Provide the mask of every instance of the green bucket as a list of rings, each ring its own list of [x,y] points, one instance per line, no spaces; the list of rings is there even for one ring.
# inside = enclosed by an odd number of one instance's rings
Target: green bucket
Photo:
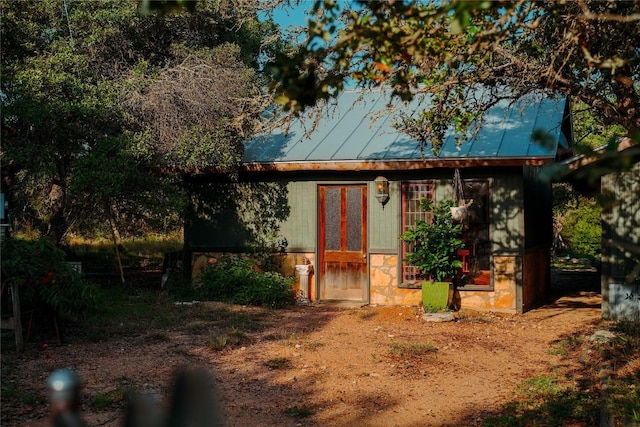
[[[422,282],[422,299],[423,305],[427,311],[435,311],[447,309],[449,304],[449,297],[451,284],[448,282]]]

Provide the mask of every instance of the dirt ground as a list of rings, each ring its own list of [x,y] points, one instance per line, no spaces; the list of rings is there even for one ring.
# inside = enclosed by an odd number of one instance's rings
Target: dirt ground
[[[557,342],[573,335],[591,333],[600,321],[600,296],[596,291],[573,291],[523,315],[461,312],[456,322],[426,323],[417,307],[374,307],[344,308],[327,305],[302,306],[286,310],[271,311],[235,306],[233,310],[261,316],[261,327],[249,332],[241,344],[214,351],[207,339],[207,319],[163,331],[97,341],[70,338],[67,344],[11,357],[10,363],[20,371],[2,379],[4,388],[10,382],[34,385],[44,396],[46,380],[53,370],[65,367],[75,368],[83,380],[82,398],[84,402],[128,383],[160,405],[169,401],[174,373],[183,368],[202,368],[213,378],[215,395],[221,412],[222,426],[474,426],[488,416],[498,414],[505,404],[514,398],[514,387],[525,379],[562,369],[571,369],[577,360],[567,360],[549,351]],[[46,426],[47,404],[37,403],[18,407],[3,407],[2,425]],[[123,408],[97,410],[85,405],[83,415],[89,426],[122,426]],[[394,355],[394,350],[411,348],[420,344],[434,345],[436,351],[412,357]],[[200,302],[213,308],[220,304]]]

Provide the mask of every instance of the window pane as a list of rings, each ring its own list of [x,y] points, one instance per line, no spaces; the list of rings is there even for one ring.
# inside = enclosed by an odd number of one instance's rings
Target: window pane
[[[465,276],[464,280],[467,285],[487,286],[491,286],[490,271],[491,243],[489,233],[490,228],[489,183],[487,180],[464,180],[464,193],[466,199],[472,199],[473,203],[469,206],[467,218],[464,225],[463,238],[465,242],[465,248],[469,254],[468,271],[464,271]]]
[[[420,201],[425,198],[432,201],[434,197],[434,186],[433,182],[420,182],[418,183],[403,183],[402,188],[402,219],[403,217],[402,232],[415,224],[417,220],[422,220],[427,222],[431,220],[431,216],[429,212],[425,212],[420,209]],[[415,282],[423,279],[416,268],[403,262],[403,282]],[[411,243],[406,242],[402,242],[402,258],[404,259],[408,253],[412,251]]]
[[[332,250],[336,251],[340,250],[340,222],[341,218],[340,211],[340,188],[327,188],[325,194],[325,250]]]
[[[347,188],[347,212],[346,216],[347,238],[347,251],[362,251],[362,188]]]

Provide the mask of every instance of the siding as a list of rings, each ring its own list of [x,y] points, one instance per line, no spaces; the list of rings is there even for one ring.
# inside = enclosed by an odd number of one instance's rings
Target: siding
[[[375,184],[370,182],[368,188],[368,197],[369,205],[368,209],[369,219],[369,248],[371,253],[377,253],[398,254],[400,221],[401,183],[396,181],[391,181],[389,187],[390,199],[383,207],[375,197],[376,191]]]
[[[289,193],[286,182],[270,182],[222,183],[201,183],[191,190],[192,202],[185,226],[185,245],[191,250],[243,250],[249,245],[273,244],[278,239],[280,224],[290,216]]]
[[[602,217],[602,310],[604,318],[623,319],[637,321],[640,317],[640,297],[636,292],[640,284],[638,271],[639,257],[637,253],[640,243],[640,163],[637,163],[630,172],[611,174],[602,177],[601,187],[603,199],[615,200],[612,204],[604,207]],[[632,274],[635,267],[636,275]]]
[[[492,205],[491,209],[492,227],[490,231],[491,235],[493,253],[512,254],[522,255],[522,249],[524,246],[524,219],[523,215],[524,211],[523,199],[522,176],[517,174],[509,175],[497,175],[491,182]]]
[[[542,247],[550,248],[552,244],[553,234],[552,228],[553,224],[552,200],[551,183],[548,181],[544,181],[539,178],[539,167],[526,166],[524,169],[523,178],[524,191],[525,233],[526,237],[525,244],[526,249]]]
[[[285,218],[280,227],[280,234],[286,238],[288,243],[287,251],[292,252],[315,252],[317,236],[317,186],[315,181],[293,181],[286,184],[288,205],[295,208],[290,209],[290,214]]]

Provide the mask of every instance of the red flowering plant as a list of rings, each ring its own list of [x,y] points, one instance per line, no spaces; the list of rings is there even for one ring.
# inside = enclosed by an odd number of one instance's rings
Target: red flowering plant
[[[37,240],[24,240],[12,238],[6,238],[2,240],[1,253],[1,264],[2,284],[19,285],[21,305],[26,308],[34,308],[41,304],[46,304],[59,315],[70,318],[79,318],[91,308],[95,301],[95,287],[84,280],[81,274],[74,269],[66,260],[66,254],[48,239],[44,238]]]

